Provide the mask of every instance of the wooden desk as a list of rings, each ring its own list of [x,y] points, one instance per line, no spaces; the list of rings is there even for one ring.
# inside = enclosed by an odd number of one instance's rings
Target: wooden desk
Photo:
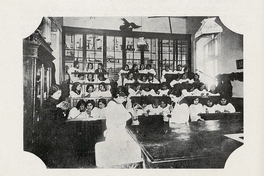
[[[131,99],[132,104],[135,105],[133,104],[137,103],[141,105],[144,103],[142,103],[143,101],[148,104],[152,104],[154,99],[158,99],[158,100],[160,104],[161,100],[165,101],[167,104],[171,104],[171,98],[168,96],[132,96]]]
[[[82,119],[77,119],[75,120],[68,120],[66,123],[67,133],[68,131],[69,136],[75,147],[74,147],[78,154],[79,153],[93,153],[95,149],[95,144],[100,141],[104,140],[103,132],[105,131],[106,127],[105,123],[106,119],[99,119],[95,120],[87,119],[88,120]]]
[[[201,116],[202,119],[207,120],[220,120],[235,121],[243,121],[243,114],[240,112],[236,112],[234,113],[200,113],[199,116]]]
[[[139,117],[140,125],[136,126],[127,125],[128,132],[141,147],[145,160],[146,167],[153,168],[223,168],[227,159],[232,152],[243,144],[243,143],[237,141],[229,138],[223,135],[229,134],[241,133],[244,124],[240,121],[233,122],[227,121],[213,120],[201,122],[190,122],[188,126],[184,125],[177,125],[173,128],[170,128],[168,124],[164,124],[162,120],[162,116],[150,116],[148,117]]]
[[[154,90],[155,92],[159,90],[161,85],[160,83],[140,83],[142,91],[145,87],[149,87],[149,88]],[[124,85],[128,88],[129,88],[133,87],[134,83],[127,83]]]

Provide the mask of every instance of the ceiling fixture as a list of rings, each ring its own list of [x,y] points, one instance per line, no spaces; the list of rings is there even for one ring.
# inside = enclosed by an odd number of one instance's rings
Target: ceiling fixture
[[[202,23],[202,25],[195,34],[195,39],[204,35],[211,35],[209,36],[223,32],[223,30],[221,26],[215,22],[216,17],[215,19],[215,17],[213,18],[204,19],[201,23]]]

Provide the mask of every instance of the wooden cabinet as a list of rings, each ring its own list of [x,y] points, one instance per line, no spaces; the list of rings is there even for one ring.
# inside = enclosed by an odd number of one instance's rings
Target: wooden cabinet
[[[38,121],[38,113],[43,102],[49,95],[49,89],[51,85],[55,83],[55,67],[53,62],[52,62],[55,58],[51,55],[52,50],[39,33],[35,33],[23,40],[23,78],[24,78],[23,82],[24,88],[23,86],[24,96],[24,150],[31,151],[33,147],[34,140],[33,135],[35,123]]]

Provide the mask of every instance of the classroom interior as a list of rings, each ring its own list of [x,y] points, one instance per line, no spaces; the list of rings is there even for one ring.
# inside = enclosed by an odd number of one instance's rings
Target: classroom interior
[[[29,36],[23,39],[24,109],[24,135],[23,143],[24,150],[32,153],[39,157],[48,168],[127,168],[134,169],[157,168],[224,168],[226,160],[234,150],[243,145],[244,124],[243,87],[243,36],[226,27],[218,16],[179,16],[151,16],[133,17],[43,17],[35,31]],[[112,99],[111,94],[99,94],[102,81],[107,92],[114,86],[124,86],[132,90],[130,98],[131,108],[140,107],[137,112],[142,111],[127,121],[127,131],[141,149],[140,157],[133,156],[133,149],[127,148],[121,151],[122,155],[130,155],[131,160],[115,162],[111,153],[104,153],[104,146],[98,145],[104,142],[107,114],[102,118],[92,119],[86,116],[74,119],[69,118],[71,108],[76,107],[80,100],[88,101],[93,100],[97,107],[103,98],[107,104]],[[182,101],[190,107],[196,97],[204,107],[209,99],[216,105],[224,97],[234,106],[234,112],[224,113],[215,113],[201,112],[198,120],[192,121],[191,116],[187,126],[175,126],[160,113],[145,112],[143,104],[152,105],[156,100],[159,107],[161,102],[174,106],[168,93],[172,88],[181,90],[183,96]],[[70,92],[76,84],[81,85],[80,91],[86,95],[75,96],[71,94],[62,100],[68,102],[67,117],[56,131],[55,138],[51,139],[46,139],[41,130],[41,108],[46,99],[50,96],[50,87],[55,84],[67,86]],[[197,93],[191,91],[195,82],[194,75],[198,75]],[[102,74],[95,71],[100,63],[104,72]],[[160,93],[164,84],[169,91],[164,94]],[[181,81],[186,69],[188,82]],[[92,83],[94,96],[87,90]],[[141,70],[141,65],[150,66],[149,71],[145,68]],[[212,87],[219,91],[213,93],[209,91]],[[93,65],[92,71],[88,71],[88,64]],[[93,83],[88,80],[88,75],[92,75]],[[133,71],[133,77],[130,82],[129,73]],[[47,140],[54,140],[51,145],[47,145]],[[200,82],[203,86],[203,90],[199,90]],[[136,65],[138,67],[137,71],[133,70]],[[103,81],[98,76],[103,75]],[[124,70],[127,65],[129,70]],[[128,108],[128,103],[123,105]],[[154,93],[148,93],[151,89]],[[140,95],[135,94],[140,91]],[[143,81],[144,77],[147,81]]]

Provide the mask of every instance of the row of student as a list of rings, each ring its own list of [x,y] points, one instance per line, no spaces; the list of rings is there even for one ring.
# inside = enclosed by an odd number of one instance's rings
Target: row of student
[[[140,83],[148,83],[159,84],[160,82],[155,78],[153,74],[141,74],[139,79],[137,75],[136,77],[136,74],[132,72],[128,72],[127,77],[123,79],[119,79],[117,82],[117,83],[119,86],[133,83],[137,81]]]
[[[85,83],[99,83],[101,82],[110,83],[110,80],[104,76],[106,75],[102,73],[97,74],[89,73],[85,74],[83,73],[79,73],[75,75],[77,75],[77,77],[73,77],[71,80],[72,83],[76,82]]]
[[[95,70],[93,63],[88,63],[86,69],[82,71],[87,72],[89,72],[99,74],[97,73],[102,73],[104,74],[108,72],[103,68],[103,64],[102,63],[98,63],[97,66],[97,67]],[[79,68],[79,62],[74,62],[73,65],[74,66],[70,68],[66,71],[70,74],[77,72],[81,72],[81,70]]]
[[[160,84],[160,88],[156,91],[155,90],[151,88],[151,85],[147,85],[141,86],[142,85],[138,82],[134,82],[131,88],[130,86],[128,90],[129,91],[129,95],[130,97],[135,96],[149,96],[147,95],[156,96],[167,96],[169,91],[172,89],[176,89],[180,91],[184,97],[189,96],[220,96],[220,94],[216,92],[216,88],[213,84],[213,87],[212,85],[209,91],[207,90],[205,85],[202,83],[200,83],[196,85],[190,85],[191,87],[186,88],[186,86],[176,86],[173,88],[168,88],[167,83],[164,82]]]
[[[192,75],[192,77],[189,76],[189,78],[187,73],[186,73],[182,74],[175,74],[175,77],[174,75],[172,82],[171,80],[170,84],[172,88],[175,84],[187,83],[188,84],[199,83],[200,81],[199,76],[200,78],[199,74],[196,73]],[[168,81],[163,81],[166,82]]]
[[[78,62],[74,62],[73,65],[73,67],[67,69],[66,71],[70,76],[70,78],[71,82],[75,82],[78,81],[78,78],[77,78],[79,75],[75,73],[81,72],[80,68],[79,70],[79,64]],[[98,63],[98,67],[99,68],[95,69],[94,70],[93,63],[88,63],[87,68],[85,70],[86,72],[98,74],[107,75],[107,71],[103,68],[103,64],[102,63]]]
[[[171,69],[169,65],[166,65],[164,70],[162,71],[162,75],[161,79],[163,80],[166,79],[165,76],[167,74],[182,74],[187,73],[185,74],[191,75],[192,72],[190,71],[189,67],[185,66],[187,67],[183,67],[180,65],[178,65],[174,71],[172,70]]]
[[[120,70],[119,75],[121,76],[122,73],[126,73],[130,72],[137,73],[147,74],[149,73],[154,75],[154,76],[156,75],[156,71],[152,68],[151,69],[151,64],[146,64],[148,65],[143,64],[140,64],[140,68],[139,69],[137,64],[133,64],[132,68],[130,70],[129,65],[125,65],[125,67]],[[163,79],[166,74],[177,74],[190,73],[190,71],[189,67],[184,67],[184,68],[180,65],[178,65],[175,71],[173,71],[171,70],[169,65],[167,65],[166,67],[165,65],[165,70],[162,71],[162,77]]]
[[[214,104],[212,100],[208,99],[205,105],[203,105],[199,102],[199,98],[195,98],[190,106],[184,103],[185,104],[179,104],[179,100],[175,101],[174,96],[170,97],[174,103],[174,108],[171,104],[167,104],[165,100],[161,100],[158,104],[158,99],[154,99],[152,104],[148,104],[145,102],[143,102],[142,106],[138,104],[134,105],[134,107],[136,110],[136,114],[134,114],[138,116],[141,115],[147,116],[152,115],[163,115],[163,121],[168,122],[172,116],[172,120],[177,122],[177,120],[186,122],[191,121],[196,121],[203,120],[199,115],[199,114],[204,113],[235,113],[236,111],[234,107],[231,103],[228,102],[226,98],[221,98],[219,103],[218,104]],[[180,115],[178,114],[182,115],[180,119],[173,119],[173,117]]]
[[[82,84],[78,82],[74,82],[71,88],[71,91],[69,93],[69,97],[71,98],[88,97],[111,97],[110,86],[109,84],[107,88],[107,85],[103,82],[98,85],[98,88],[94,88],[96,87],[92,84],[90,84],[86,85],[86,90],[82,90]]]
[[[121,74],[130,72],[135,73],[149,74],[148,73],[155,75],[154,76],[156,75],[156,71],[152,68],[151,64],[146,64],[148,65],[142,64],[140,64],[140,69],[137,64],[133,64],[132,68],[130,70],[129,65],[125,65],[120,71],[119,74],[121,77]]]
[[[123,79],[120,77],[118,81],[118,85],[125,85],[128,83],[132,83],[136,81],[140,82],[141,83],[151,83],[156,84],[160,83],[160,81],[157,79],[156,79],[154,75],[150,73],[146,74],[140,74],[139,77],[136,73],[132,72],[128,72],[126,77]],[[171,87],[172,87],[176,84],[186,83],[190,84],[200,83],[199,76],[196,72],[194,75],[193,73],[191,77],[186,73],[183,74],[175,74],[175,76],[173,76],[173,80],[170,83]],[[167,81],[166,79],[161,79],[161,82],[168,82]]]
[[[148,104],[145,102],[143,102],[142,106],[137,104],[133,107],[135,111],[134,116],[145,115],[143,116],[156,115],[163,115],[164,122],[168,122],[170,120],[175,121],[175,119],[169,119],[175,116],[174,113],[181,113],[181,119],[177,119],[181,121],[185,119],[186,122],[191,121],[197,121],[202,120],[199,114],[204,113],[234,113],[235,109],[233,105],[228,102],[226,98],[221,98],[219,104],[214,104],[209,98],[204,106],[199,102],[199,98],[195,98],[190,106],[186,104],[179,104],[179,100],[175,101],[173,94],[171,98],[174,103],[174,107],[166,102],[165,100],[161,100],[159,104],[158,99],[154,99],[152,104]],[[67,119],[90,118],[105,118],[105,108],[107,104],[105,99],[98,99],[98,109],[95,105],[94,100],[88,100],[86,103],[84,100],[80,100],[75,107],[73,107],[70,111]],[[131,111],[131,107],[126,107],[128,111],[134,113]]]
[[[68,115],[68,118],[66,119],[77,119],[92,118],[96,118],[105,119],[105,108],[107,105],[106,99],[99,99],[98,102],[98,107],[95,107],[95,101],[93,100],[87,100],[86,102],[83,100],[79,100],[76,106],[71,109]]]
[[[191,120],[195,119],[199,121],[199,113],[221,112],[226,113],[231,112],[229,113],[235,112],[235,108],[232,104],[228,102],[226,98],[221,98],[221,99],[218,105],[215,105],[211,102],[207,102],[207,105],[202,109],[198,99],[194,99],[193,104],[189,106],[185,103],[181,101],[183,97],[179,90],[174,89],[169,92],[169,95],[173,103],[173,106],[167,105],[165,101],[158,105],[155,100],[152,105],[148,107],[144,105],[141,107],[145,108],[147,113],[149,114],[152,112],[166,115],[165,117],[165,121],[169,119],[169,123],[184,123],[189,122],[189,118],[191,113]],[[60,124],[64,119],[66,113],[63,113],[68,110],[69,107],[65,101],[59,101],[62,94],[62,88],[58,85],[52,85],[50,89],[50,95],[43,103],[40,112],[41,117],[41,121],[43,124],[43,128],[46,131],[53,130],[51,129],[56,128],[56,124]],[[122,103],[126,101],[129,94],[126,87],[122,86],[116,87],[118,88],[113,88],[111,93],[114,98],[112,102],[107,104],[106,101],[98,101],[99,110],[108,107],[108,111],[106,110],[105,115],[106,119],[114,120],[116,116],[119,116],[121,112],[125,112],[126,111],[131,112],[131,109],[125,109]],[[80,102],[77,107],[73,108],[71,114],[69,118],[73,118],[82,114],[83,114],[84,109],[89,116],[85,117],[92,117],[92,111],[95,107],[93,102],[87,101],[84,107]],[[155,108],[160,106],[163,109],[159,112],[157,112]],[[136,106],[133,108],[134,112],[141,110],[136,107]],[[129,118],[127,115],[125,122]],[[149,108],[155,109],[153,111]],[[101,115],[97,117],[104,117]],[[76,116],[73,114],[77,114]]]

